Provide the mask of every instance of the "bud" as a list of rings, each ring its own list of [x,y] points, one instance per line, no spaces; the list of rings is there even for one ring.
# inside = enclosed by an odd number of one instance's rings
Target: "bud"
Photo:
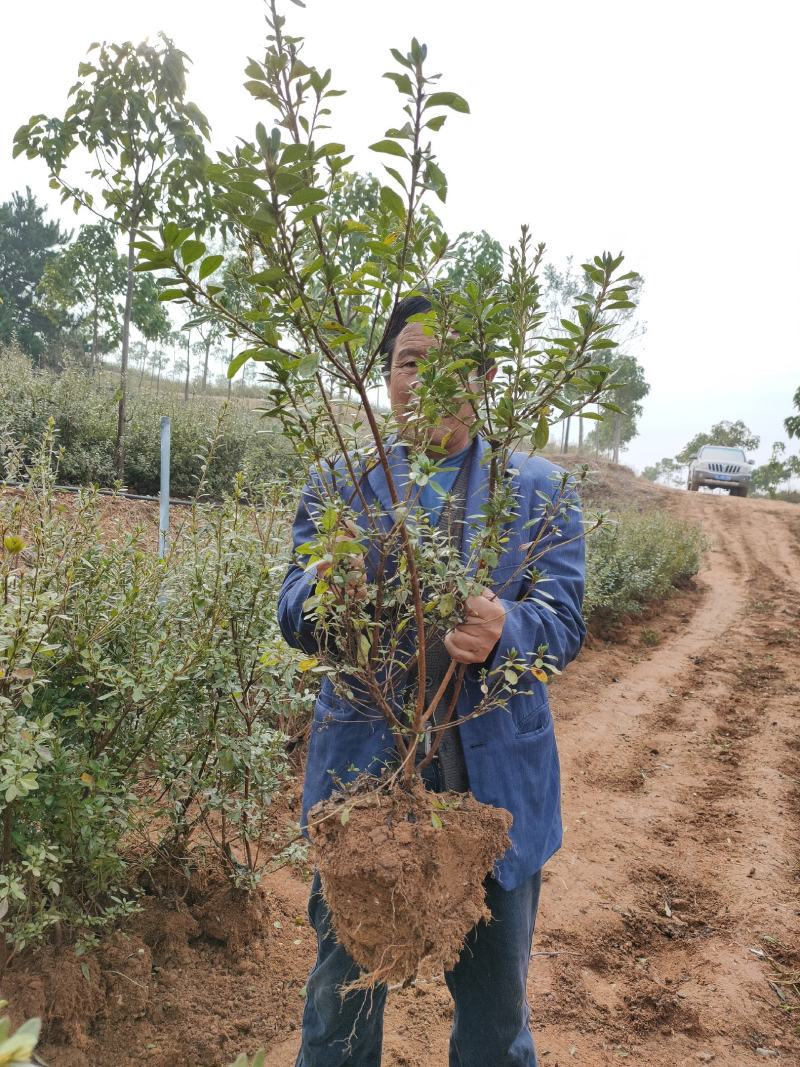
[[[9,534],[4,535],[3,543],[6,551],[13,555],[19,554],[25,547],[25,543],[22,537],[17,534]]]

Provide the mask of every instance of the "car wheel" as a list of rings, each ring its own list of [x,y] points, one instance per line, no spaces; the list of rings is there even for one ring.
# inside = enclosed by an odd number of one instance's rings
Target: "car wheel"
[[[737,491],[737,495],[740,497],[747,497],[748,493],[748,485],[740,485]]]
[[[697,492],[699,488],[697,483],[690,480],[688,483],[688,490],[691,492]]]

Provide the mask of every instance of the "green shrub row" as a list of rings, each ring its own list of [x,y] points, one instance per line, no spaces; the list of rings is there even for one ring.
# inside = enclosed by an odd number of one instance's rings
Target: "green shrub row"
[[[244,482],[240,476],[220,507],[194,505],[165,561],[143,548],[139,530],[106,544],[102,541],[99,496],[87,489],[68,501],[53,488],[57,474],[52,433],[29,468],[12,448],[6,455],[8,472],[21,488],[0,494],[0,915],[5,936],[0,959],[46,937],[54,926],[91,938],[93,930],[134,907],[137,876],[157,857],[181,856],[194,826],[201,825],[235,880],[256,879],[266,860],[263,843],[268,807],[287,770],[285,740],[309,714],[314,694],[312,665],[283,643],[275,616],[275,598],[286,567],[285,509],[274,495],[261,495],[259,507],[243,506]],[[247,500],[256,500],[256,488],[248,487]]]
[[[674,587],[686,582],[699,571],[705,539],[697,526],[660,511],[643,512],[625,511],[611,516],[587,538],[587,564],[584,612],[588,620],[613,621],[625,615],[640,614],[649,602],[665,598]]]
[[[280,434],[264,431],[268,424],[255,412],[236,400],[224,408],[219,398],[197,397],[185,401],[172,390],[163,393],[133,392],[129,400],[124,486],[135,493],[158,494],[160,474],[160,417],[167,414],[171,419],[171,496],[190,498],[195,494],[208,439],[221,419],[221,432],[206,479],[206,493],[219,499],[229,490],[238,471],[246,471],[248,479],[257,481],[293,470],[294,462]],[[69,368],[61,373],[35,369],[28,358],[15,348],[0,349],[0,429],[31,453],[37,448],[52,417],[63,453],[59,465],[61,483],[71,485],[111,487],[115,484],[114,458],[117,423],[116,384],[111,376],[93,376],[83,369]],[[4,476],[2,459],[0,455],[0,476]]]

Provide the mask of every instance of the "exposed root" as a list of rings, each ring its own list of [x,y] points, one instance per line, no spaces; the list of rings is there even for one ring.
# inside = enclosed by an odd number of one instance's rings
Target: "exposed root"
[[[480,921],[489,919],[482,881],[508,847],[511,816],[504,810],[479,803],[470,794],[432,793],[417,779],[409,786],[397,783],[393,788],[374,790],[365,781],[347,795],[339,794],[313,809],[309,821],[324,892],[337,937],[363,971],[343,992],[413,979],[420,969],[430,973],[450,969],[457,961],[467,934]]]

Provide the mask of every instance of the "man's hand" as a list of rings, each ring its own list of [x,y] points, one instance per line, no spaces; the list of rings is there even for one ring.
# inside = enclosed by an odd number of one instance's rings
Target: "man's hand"
[[[485,589],[480,597],[469,597],[466,602],[467,617],[465,622],[457,626],[446,634],[444,640],[445,647],[453,660],[461,664],[482,663],[489,655],[502,634],[505,620],[505,611],[500,600],[490,590]]]
[[[350,599],[360,602],[366,600],[368,592],[365,565],[363,556],[357,553],[350,553],[337,560],[337,569],[346,578],[343,586],[335,583],[331,586],[334,592],[340,599]],[[317,575],[322,578],[329,574],[332,564],[328,562],[322,562],[317,565]],[[347,539],[346,535],[338,535],[337,540]]]

